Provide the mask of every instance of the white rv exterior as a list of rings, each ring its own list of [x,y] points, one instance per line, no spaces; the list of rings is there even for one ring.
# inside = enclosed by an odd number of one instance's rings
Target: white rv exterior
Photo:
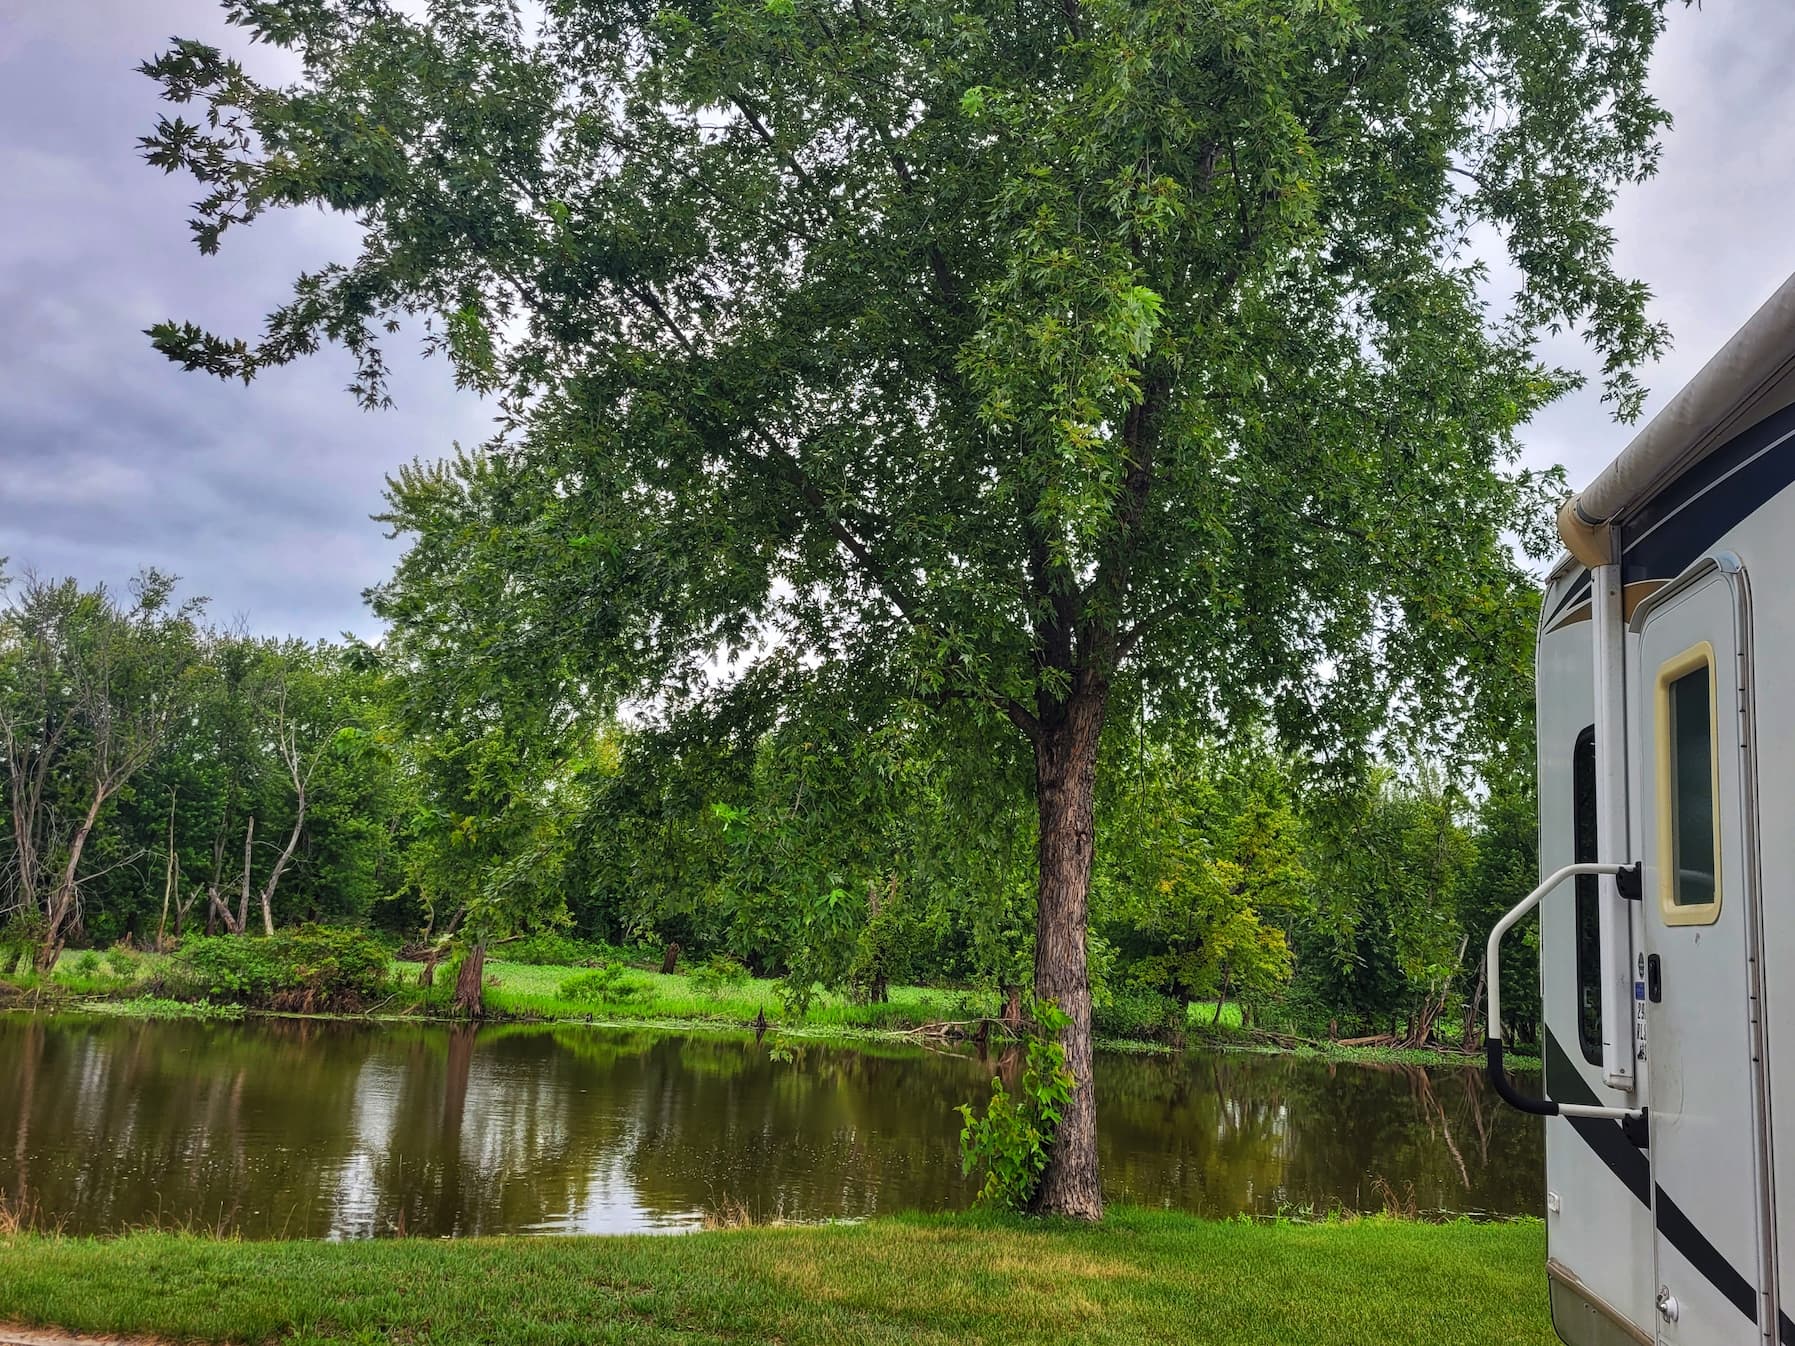
[[[1776,1180],[1795,1185],[1795,977],[1795,770],[1795,279],[1791,280],[1593,484],[1566,504],[1559,527],[1571,552],[1552,573],[1544,596],[1537,647],[1542,969],[1547,1179],[1548,1272],[1555,1329],[1570,1346],[1665,1343],[1669,1346],[1795,1346],[1795,1202],[1779,1207]],[[1502,1068],[1493,996],[1491,1072],[1508,1095],[1515,1093]]]

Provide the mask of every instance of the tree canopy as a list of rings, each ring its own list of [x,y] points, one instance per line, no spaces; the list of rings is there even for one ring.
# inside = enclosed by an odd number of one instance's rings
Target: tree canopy
[[[498,396],[508,424],[488,451],[396,478],[390,521],[415,547],[389,601],[429,604],[475,574],[507,616],[478,651],[529,669],[511,690],[547,722],[559,703],[646,695],[659,709],[727,720],[744,696],[775,699],[786,717],[847,696],[857,730],[936,710],[971,737],[1032,755],[1036,816],[1035,991],[1060,1005],[1074,1090],[1036,1201],[1047,1211],[1098,1213],[1086,942],[1095,778],[1111,694],[1202,725],[1266,722],[1315,766],[1349,774],[1380,733],[1456,740],[1465,759],[1499,745],[1503,699],[1524,577],[1509,541],[1537,542],[1553,481],[1516,468],[1514,427],[1576,379],[1537,360],[1538,333],[1565,324],[1588,333],[1619,411],[1638,408],[1633,368],[1660,347],[1643,288],[1616,273],[1606,216],[1616,184],[1651,172],[1665,118],[1644,83],[1665,0],[1582,6],[1523,0],[1067,0],[1030,7],[970,0],[684,0],[663,4],[431,0],[420,16],[382,0],[224,0],[230,20],[302,61],[297,81],[267,86],[219,49],[182,40],[144,69],[201,119],[164,118],[143,143],[150,162],[203,185],[193,229],[202,251],[272,208],[319,204],[362,224],[360,252],[305,275],[253,341],[166,322],[151,334],[171,360],[244,380],[334,341],[355,356],[354,394],[373,407],[386,399],[386,343],[412,325],[466,387]],[[1507,257],[1519,285],[1492,309],[1473,238]]]

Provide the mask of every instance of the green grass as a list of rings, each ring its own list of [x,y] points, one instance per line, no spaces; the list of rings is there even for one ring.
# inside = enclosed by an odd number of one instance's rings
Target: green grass
[[[596,1001],[563,998],[560,986],[592,968],[488,959],[486,1004],[491,1017],[527,1020],[567,1020],[674,1028],[747,1026],[763,1011],[769,1024],[788,1036],[833,1038],[845,1042],[881,1039],[932,1023],[998,1016],[1001,1002],[995,993],[904,985],[892,987],[886,1003],[862,1004],[836,993],[818,991],[802,1016],[786,1010],[776,981],[761,978],[706,990],[684,973],[667,975],[635,965],[626,972],[635,993]],[[106,963],[83,973],[75,966],[79,955],[65,951],[52,977],[0,979],[0,1004],[26,993],[40,1009],[71,1003],[146,1018],[219,1017],[218,1007],[150,997],[148,983],[166,960],[159,955],[136,955],[123,976]],[[1331,1060],[1429,1064],[1463,1064],[1464,1054],[1438,1050],[1314,1046],[1278,1047],[1245,1028],[1240,1004],[1224,1001],[1218,1023],[1213,1000],[1188,1006],[1189,1042],[1221,1050],[1293,1054]],[[438,968],[435,988],[426,993],[417,988],[419,963],[392,962],[395,995],[376,1009],[384,1017],[447,1014],[450,991],[447,965]],[[1099,1015],[1098,1040],[1105,1048],[1159,1052],[1171,1050],[1164,1042],[1106,1034]]]
[[[628,980],[646,989],[637,995],[594,1002],[565,999],[558,993],[561,985],[587,969],[551,965],[518,964],[490,958],[486,964],[488,1009],[499,1014],[526,1017],[581,1019],[589,1015],[610,1020],[705,1020],[745,1024],[764,1011],[769,1022],[822,1028],[905,1029],[944,1019],[998,1011],[996,996],[985,997],[989,1002],[969,1009],[965,993],[912,986],[893,987],[888,1002],[876,1005],[856,1004],[834,993],[817,993],[801,1019],[787,1012],[772,980],[753,980],[712,990],[699,989],[688,975],[629,969]]]
[[[126,1019],[178,1019],[224,1021],[241,1021],[247,1013],[241,1005],[230,1003],[219,1004],[208,1001],[185,1001],[149,995],[120,999],[94,999],[84,1001],[81,1006],[83,1010]]]
[[[882,1218],[864,1224],[760,1229],[661,1237],[250,1243],[158,1232],[101,1240],[19,1235],[0,1238],[0,1320],[208,1342],[512,1344],[781,1342],[788,1346],[847,1343],[1045,1343],[1354,1346],[1550,1346],[1540,1223],[1427,1225],[1379,1220],[1315,1224],[1212,1222],[1160,1212],[1124,1209],[1092,1229],[975,1216]]]
[[[1192,1028],[1196,1030],[1240,1031],[1244,1027],[1242,1007],[1235,1001],[1225,1001],[1222,1005],[1218,1023],[1216,1019],[1216,1004],[1212,1001],[1194,1003],[1187,1007],[1187,1017]]]

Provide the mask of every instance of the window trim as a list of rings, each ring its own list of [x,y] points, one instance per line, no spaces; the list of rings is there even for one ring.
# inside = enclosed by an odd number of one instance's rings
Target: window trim
[[[1720,725],[1717,706],[1717,664],[1712,643],[1703,640],[1662,663],[1657,673],[1655,716],[1656,737],[1658,898],[1661,918],[1666,926],[1703,926],[1717,923],[1724,897],[1719,766]],[[1678,906],[1675,902],[1673,816],[1674,812],[1673,749],[1671,734],[1670,690],[1676,681],[1703,667],[1708,671],[1709,708],[1710,784],[1714,869],[1714,899],[1708,903]]]

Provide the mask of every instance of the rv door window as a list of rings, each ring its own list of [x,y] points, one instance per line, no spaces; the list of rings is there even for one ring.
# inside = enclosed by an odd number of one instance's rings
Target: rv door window
[[[1580,875],[1575,881],[1575,954],[1579,1045],[1586,1062],[1598,1066],[1603,1063],[1601,1028],[1601,981],[1599,880],[1593,875]],[[1591,863],[1597,860],[1597,805],[1595,729],[1591,724],[1578,735],[1573,750],[1573,862]]]
[[[1668,924],[1705,924],[1717,920],[1720,896],[1716,856],[1718,830],[1712,652],[1704,643],[1668,662],[1659,673],[1659,727],[1660,905]]]

